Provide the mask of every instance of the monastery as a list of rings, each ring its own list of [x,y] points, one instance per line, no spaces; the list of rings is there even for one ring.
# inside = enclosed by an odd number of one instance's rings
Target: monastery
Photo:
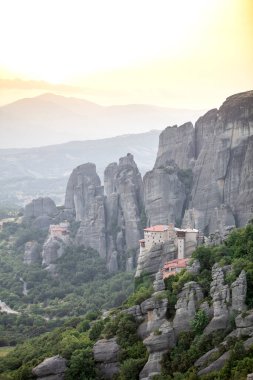
[[[196,248],[198,244],[199,238],[199,231],[196,229],[187,228],[185,229],[180,229],[175,227],[171,222],[169,225],[157,225],[149,227],[144,229],[144,239],[140,239],[140,254],[144,254],[149,251],[155,245],[163,244],[167,241],[172,241],[177,248],[177,258],[164,264],[164,266],[162,270],[163,274],[163,278],[173,275],[177,273],[184,268],[186,268],[192,253]]]
[[[52,238],[58,238],[64,240],[69,236],[69,223],[67,222],[63,222],[57,225],[50,225],[49,228],[49,237]]]

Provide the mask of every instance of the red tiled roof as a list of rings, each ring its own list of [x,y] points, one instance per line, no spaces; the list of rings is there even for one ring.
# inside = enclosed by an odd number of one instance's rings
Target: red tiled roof
[[[149,227],[148,227],[144,229],[144,231],[151,232],[163,232],[167,230],[168,230],[168,226],[166,225],[157,225]]]
[[[163,269],[164,270],[166,270],[172,268],[185,268],[187,265],[189,261],[189,259],[176,259],[171,261],[170,261],[164,264]]]

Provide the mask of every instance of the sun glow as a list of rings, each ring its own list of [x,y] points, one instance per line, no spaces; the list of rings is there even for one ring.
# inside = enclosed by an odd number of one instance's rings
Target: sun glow
[[[131,92],[146,91],[151,87],[153,92],[173,92],[173,87],[177,92],[178,82],[185,82],[184,86],[194,86],[192,78],[208,83],[210,75],[214,78],[226,69],[231,73],[231,66],[239,72],[232,74],[233,78],[237,77],[242,79],[241,88],[247,80],[242,77],[253,63],[253,54],[251,46],[253,4],[251,0],[103,0],[35,0],[9,0],[0,2],[1,21],[0,26],[1,51],[0,78],[20,78],[24,80],[45,81],[56,84],[63,83],[85,88],[94,93],[118,92],[122,91],[126,94]],[[235,62],[239,65],[236,69]]]

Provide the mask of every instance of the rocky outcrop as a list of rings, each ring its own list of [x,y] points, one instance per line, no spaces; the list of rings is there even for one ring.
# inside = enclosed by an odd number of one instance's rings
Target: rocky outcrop
[[[65,201],[65,209],[70,211],[74,215],[76,220],[81,222],[80,227],[76,236],[76,241],[79,245],[83,245],[87,247],[90,247],[98,251],[101,257],[105,258],[106,256],[105,216],[105,202],[104,191],[99,178],[96,172],[96,164],[88,163],[79,166],[72,172],[67,185]]]
[[[23,258],[23,260],[24,264],[29,265],[39,263],[41,259],[40,256],[40,252],[41,248],[39,244],[35,241],[30,241],[25,244],[24,260]]]
[[[45,216],[54,217],[57,213],[58,212],[56,206],[54,202],[51,198],[47,197],[43,198],[42,197],[35,199],[30,203],[25,206],[24,213],[24,217],[27,218],[36,218],[41,216]]]
[[[247,283],[246,274],[244,270],[243,269],[237,279],[233,282],[231,286],[232,292],[232,310],[239,312],[246,310],[246,305],[245,303],[247,291]]]
[[[204,331],[205,334],[208,334],[214,331],[228,328],[229,316],[242,311],[246,310],[246,304],[245,304],[247,289],[247,285],[246,274],[244,270],[243,270],[238,277],[231,285],[225,284],[225,274],[231,270],[230,266],[221,267],[217,264],[215,264],[212,269],[212,281],[210,287],[210,294],[212,298],[213,316],[210,322],[207,326]]]
[[[24,213],[23,221],[27,224],[34,228],[43,230],[47,230],[51,224],[57,224],[61,222],[68,221],[73,221],[73,213],[69,209],[57,208],[54,201],[48,197],[43,197],[45,198],[40,197],[33,200],[25,206]]]
[[[58,355],[53,357],[47,358],[41,363],[32,370],[33,375],[34,375],[40,380],[64,380],[64,377],[66,369],[67,369],[66,364],[66,360],[60,356]]]
[[[93,348],[93,354],[96,365],[105,379],[112,379],[114,375],[119,372],[119,360],[120,348],[116,341],[116,337],[108,340],[104,339],[97,341]]]
[[[212,110],[198,120],[195,126],[196,134],[196,162],[194,168],[194,183],[191,195],[190,207],[198,210],[202,216],[197,222],[201,230],[208,229],[210,233],[215,231],[217,227],[213,221],[215,209],[219,210],[222,206],[226,212],[225,219],[230,219],[226,222],[233,225],[233,216],[237,226],[245,225],[251,214],[250,208],[253,204],[252,194],[253,176],[252,166],[253,146],[253,91],[235,95],[228,98],[224,103],[219,110]]]
[[[166,128],[160,136],[157,159],[153,170],[144,176],[144,191],[146,212],[150,224],[163,224],[176,221],[180,223],[183,217],[183,225],[197,228],[206,234],[215,233],[217,229],[222,235],[226,226],[243,226],[252,218],[253,196],[253,170],[252,166],[253,148],[253,91],[234,95],[228,98],[219,109],[210,110],[196,122],[194,129],[190,122],[180,127],[175,126]],[[192,184],[189,180],[189,170],[193,172]],[[179,182],[176,176],[179,172]]]
[[[55,266],[50,264],[54,264],[58,258],[59,258],[65,253],[65,249],[68,245],[73,244],[73,242],[69,235],[69,229],[68,231],[69,225],[66,223],[54,226],[51,226],[47,240],[43,243],[42,258],[42,264],[47,265],[47,270],[54,272]],[[57,232],[57,228],[64,228],[64,234],[60,229],[60,232]],[[56,232],[55,230],[56,227]]]
[[[204,332],[207,334],[220,329],[225,329],[227,326],[229,315],[229,307],[231,300],[230,290],[228,285],[224,282],[224,269],[217,264],[215,264],[212,269],[212,280],[210,288],[210,294],[212,298],[213,302],[213,317],[210,323],[206,327]]]
[[[143,208],[143,185],[141,175],[134,160],[133,155],[127,153],[127,156],[120,158],[119,163],[112,163],[105,169],[104,178],[106,198],[106,226],[108,235],[107,238],[107,251],[109,258],[110,258],[114,251],[119,255],[123,254],[125,250],[137,249],[139,240],[142,236],[141,215]]]
[[[231,356],[231,350],[227,351],[222,354],[219,354],[219,348],[215,348],[209,351],[195,362],[194,365],[197,367],[205,367],[201,369],[200,369],[197,374],[199,376],[205,375],[222,369]],[[247,351],[252,348],[253,342],[253,338],[251,337],[250,337],[243,342],[243,348]],[[221,346],[224,346],[226,349],[226,341],[225,341],[221,343]],[[216,359],[212,361],[212,357],[216,357]]]
[[[159,271],[156,273],[155,280],[153,283],[153,287],[155,292],[159,292],[165,290],[165,284],[163,279],[163,275],[161,271]]]
[[[164,354],[170,349],[175,346],[175,334],[171,323],[166,318],[167,306],[168,302],[166,298],[157,299],[155,295],[143,302],[140,306],[142,314],[144,318],[144,322],[139,326],[138,333],[142,338],[144,344],[147,348],[149,355],[148,360],[141,372],[138,379],[145,380],[151,379],[155,375],[161,373],[161,362]]]
[[[193,281],[187,282],[184,286],[182,290],[179,294],[177,302],[175,306],[176,312],[173,322],[173,326],[175,331],[177,335],[183,331],[188,331],[192,328],[190,324],[194,317],[196,312],[203,298],[203,293],[200,285]]]
[[[65,246],[64,242],[60,239],[53,238],[49,237],[46,241],[43,246],[42,255],[42,264],[47,266],[50,264],[55,263],[55,261],[63,255]]]
[[[28,204],[24,207],[24,215],[23,220],[27,223],[32,223],[33,227],[41,229],[48,229],[49,225],[53,223],[55,218],[59,213],[56,206],[54,202],[51,198],[47,197],[44,198],[40,197],[41,198],[34,199]]]
[[[119,263],[125,262],[126,251],[137,249],[139,240],[142,236],[141,217],[141,213],[143,209],[143,187],[141,175],[131,154],[127,154],[127,156],[120,158],[119,164],[115,163],[110,164],[105,170],[104,182],[106,196],[96,171],[96,166],[91,163],[84,164],[76,168],[71,175],[67,186],[65,202],[65,208],[75,216],[76,220],[81,222],[80,227],[76,236],[76,244],[91,247],[99,252],[101,257],[106,259],[108,268],[110,272],[118,271]],[[129,260],[128,269],[132,269],[132,265]]]
[[[172,241],[169,241],[164,243],[153,245],[149,251],[144,249],[140,252],[137,263],[137,267],[135,277],[140,277],[142,273],[154,276],[163,266],[165,262],[172,260],[176,258],[177,251],[176,247]]]
[[[226,352],[217,359],[213,362],[207,367],[203,369],[198,372],[198,376],[204,375],[209,373],[211,372],[218,371],[223,368],[223,367],[225,363],[229,358],[231,354],[229,353],[231,352]]]
[[[176,165],[182,169],[186,169],[190,168],[194,166],[195,154],[195,133],[194,128],[191,122],[188,122],[179,127],[175,126],[171,127],[167,127],[159,136],[159,148],[155,165],[156,169],[161,166],[166,166],[167,163],[173,160],[176,164]]]

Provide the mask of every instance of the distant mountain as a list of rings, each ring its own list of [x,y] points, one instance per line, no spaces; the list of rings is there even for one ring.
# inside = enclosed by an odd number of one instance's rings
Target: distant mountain
[[[148,131],[154,129],[163,129],[168,125],[181,124],[188,121],[194,122],[203,112],[194,110],[168,108],[146,105],[129,105],[104,107],[85,100],[60,96],[52,94],[45,94],[32,98],[22,99],[8,105],[0,107],[0,148],[16,148],[42,146],[63,143],[69,141],[106,138],[128,133],[136,133]]]
[[[154,164],[157,150],[160,131],[154,130],[146,133],[132,134],[105,139],[69,142],[62,144],[36,148],[22,149],[0,149],[0,207],[7,204],[12,204],[23,205],[35,197],[49,195],[60,205],[63,201],[64,195],[68,178],[73,169],[79,165],[88,162],[94,162],[97,167],[97,171],[101,179],[103,179],[103,173],[106,166],[111,162],[118,161],[119,157],[126,155],[128,152],[133,154],[140,170],[143,174],[152,168]]]

